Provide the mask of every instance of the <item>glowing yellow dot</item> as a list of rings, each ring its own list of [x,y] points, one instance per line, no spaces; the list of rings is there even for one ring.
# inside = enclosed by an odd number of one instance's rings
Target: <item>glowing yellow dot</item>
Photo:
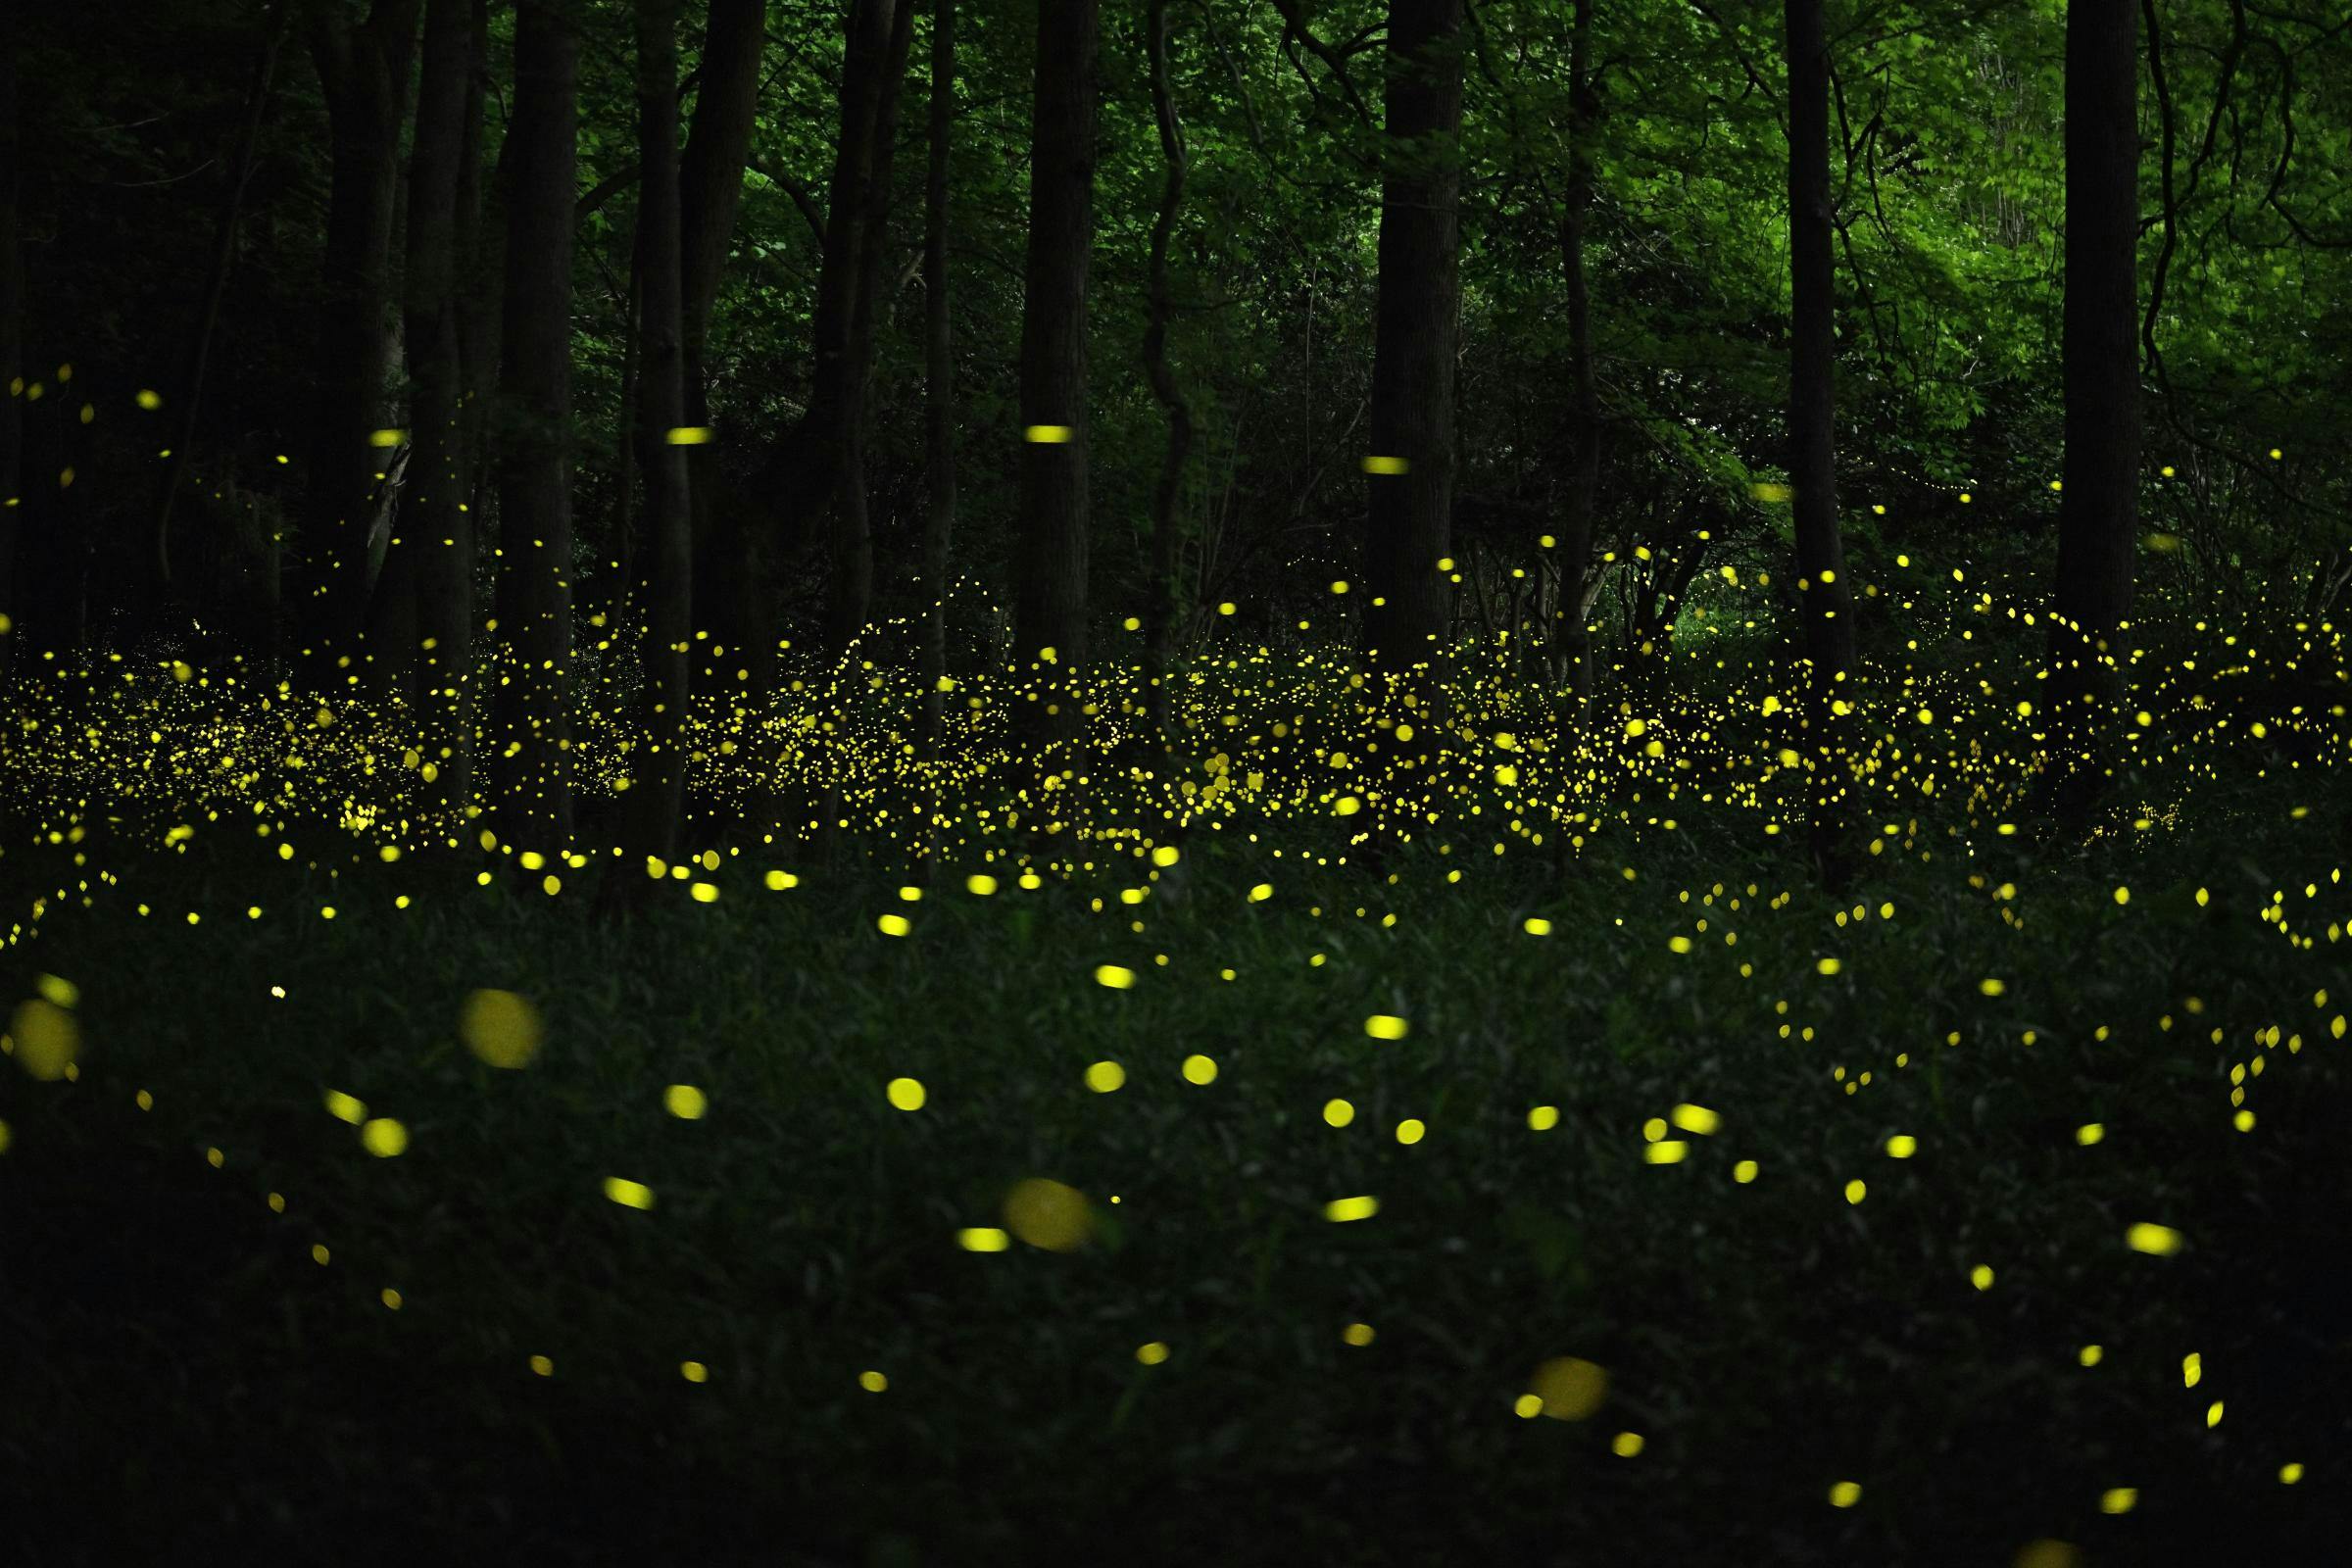
[[[1182,1063],[1182,1073],[1187,1081],[1198,1086],[1204,1086],[1213,1082],[1218,1074],[1218,1066],[1213,1059],[1203,1054],[1196,1054],[1187,1056]]]
[[[1367,1324],[1358,1322],[1348,1324],[1344,1328],[1342,1336],[1345,1343],[1352,1347],[1360,1348],[1370,1345],[1375,1337],[1375,1331]]]
[[[2168,1227],[2141,1221],[2131,1226],[2126,1233],[2126,1244],[2133,1250],[2152,1255],[2169,1255],[2179,1250],[2183,1241],[2181,1234]]]
[[[1084,1079],[1087,1088],[1099,1094],[1107,1094],[1119,1090],[1126,1082],[1126,1074],[1122,1065],[1115,1061],[1104,1059],[1092,1064],[1085,1070]]]
[[[1024,427],[1024,440],[1031,444],[1068,444],[1073,438],[1073,430],[1071,426],[1053,424],[1037,424]]]
[[[680,1119],[691,1120],[701,1119],[706,1114],[708,1102],[706,1095],[697,1087],[684,1084],[674,1084],[667,1087],[664,1093],[664,1108],[672,1115]]]
[[[8,1035],[14,1042],[14,1057],[28,1076],[49,1083],[67,1077],[77,1056],[79,1042],[78,1025],[71,1012],[44,997],[21,1003],[11,1018]]]
[[[889,1386],[889,1379],[878,1370],[867,1370],[860,1373],[858,1380],[860,1388],[869,1393],[878,1394],[885,1392]]]
[[[2103,1359],[2103,1347],[2094,1344],[2085,1346],[2079,1351],[2079,1363],[2085,1368],[2096,1367]]]
[[[1989,1290],[1994,1281],[1994,1270],[1988,1265],[1980,1264],[1973,1268],[1970,1275],[1973,1286],[1980,1292]]]
[[[1014,1185],[1004,1202],[1005,1227],[1023,1243],[1046,1250],[1068,1251],[1083,1246],[1094,1224],[1092,1208],[1083,1194],[1063,1184],[1043,1178],[1028,1178]]]
[[[402,1304],[403,1299],[399,1292],[395,1289],[387,1287],[380,1292],[379,1298],[388,1309],[399,1310]]]
[[[162,408],[163,400],[159,394],[151,389],[140,389],[135,395],[136,406],[143,410],[152,411]]]
[[[1988,998],[2001,996],[2005,991],[2005,982],[1997,978],[1987,977],[1979,982],[1980,993]]]
[[[1523,1419],[1531,1419],[1543,1412],[1543,1400],[1539,1396],[1532,1394],[1523,1394],[1516,1398],[1513,1405],[1514,1413]]]
[[[1378,1199],[1370,1196],[1360,1196],[1332,1200],[1324,1206],[1327,1220],[1340,1223],[1357,1221],[1373,1217],[1379,1210]]]
[[[354,1126],[361,1125],[367,1118],[367,1108],[364,1102],[351,1096],[338,1091],[328,1090],[323,1097],[323,1104],[330,1114]]]
[[[967,1250],[978,1252],[1003,1252],[1010,1247],[1010,1236],[1003,1230],[985,1227],[972,1227],[960,1230],[957,1234],[958,1245]]]
[[[604,1195],[614,1203],[643,1210],[649,1210],[655,1204],[655,1195],[650,1187],[631,1180],[609,1176],[603,1183]]]
[[[1690,1146],[1683,1141],[1666,1140],[1645,1145],[1642,1155],[1646,1163],[1666,1164],[1683,1162],[1687,1157]]]
[[[1561,1114],[1555,1105],[1542,1104],[1531,1108],[1526,1117],[1526,1124],[1532,1131],[1545,1132],[1557,1127]]]
[[[974,873],[966,879],[967,890],[974,895],[983,897],[992,896],[998,891],[999,885],[998,878],[984,873]]]
[[[1759,1169],[1757,1162],[1751,1159],[1742,1159],[1736,1163],[1733,1174],[1736,1182],[1743,1185],[1751,1183],[1756,1179]]]
[[[1553,1419],[1581,1420],[1594,1413],[1606,1399],[1609,1379],[1604,1368],[1579,1357],[1554,1357],[1540,1363],[1531,1379],[1530,1394],[1541,1401],[1541,1413]]]
[[[1542,937],[1549,935],[1553,929],[1552,922],[1545,918],[1535,916],[1528,916],[1523,923],[1523,928],[1529,935]]]
[[[388,1118],[377,1118],[367,1121],[361,1128],[362,1143],[368,1152],[379,1157],[394,1157],[404,1152],[409,1143],[409,1135],[404,1125],[396,1120]]]
[[[1423,1122],[1415,1118],[1406,1118],[1398,1123],[1395,1131],[1396,1140],[1401,1145],[1410,1146],[1422,1141],[1427,1131]]]
[[[1909,1158],[1915,1153],[1917,1147],[1917,1140],[1909,1135],[1898,1134],[1887,1138],[1885,1147],[1886,1152],[1891,1157],[1899,1159]]]
[[[2032,1542],[2020,1549],[2011,1568],[2078,1568],[2081,1558],[2078,1549],[2069,1543],[2047,1538]]]
[[[1367,474],[1382,475],[1395,475],[1408,472],[1408,462],[1403,457],[1368,455],[1362,461],[1362,471]]]
[[[2219,1425],[2224,1416],[2224,1401],[2217,1400],[2210,1404],[2206,1412],[2206,1426],[2210,1429]]]
[[[1835,957],[1823,957],[1816,964],[1817,973],[1824,976],[1833,976],[1838,973],[1841,967],[1840,960]]]
[[[1705,1137],[1713,1134],[1720,1128],[1721,1118],[1713,1109],[1684,1102],[1675,1106],[1669,1111],[1669,1119],[1677,1129]]]
[[[551,1358],[543,1354],[532,1354],[528,1360],[529,1369],[535,1374],[542,1377],[553,1376],[554,1364]]]
[[[2080,1146],[2086,1147],[2095,1145],[2103,1141],[2105,1134],[2104,1125],[2096,1122],[2081,1125],[2076,1131],[2076,1140]]]
[[[683,1378],[690,1383],[701,1384],[708,1382],[710,1374],[708,1367],[699,1361],[689,1360],[680,1363],[680,1371]]]
[[[311,1250],[314,1262],[321,1266],[328,1265],[331,1255],[329,1250],[322,1244],[315,1244]]]
[[[1645,1445],[1642,1435],[1629,1431],[1617,1433],[1611,1443],[1612,1451],[1619,1457],[1630,1458],[1641,1454]]]
[[[2129,1512],[2135,1506],[2138,1494],[2134,1488],[2114,1488],[2103,1493],[2099,1502],[2100,1510],[2105,1514],[2120,1515]]]
[[[506,1069],[519,1069],[533,1059],[543,1041],[543,1028],[536,1009],[528,1000],[513,992],[486,989],[472,991],[463,1004],[459,1018],[460,1037],[474,1055],[491,1066]]]
[[[1162,1365],[1170,1356],[1170,1348],[1162,1342],[1151,1342],[1140,1347],[1135,1353],[1137,1361],[1148,1366]]]
[[[883,934],[893,937],[906,937],[911,929],[910,922],[904,916],[894,913],[885,913],[877,918],[877,927]]]
[[[1844,1188],[1844,1196],[1849,1204],[1858,1204],[1863,1201],[1867,1194],[1867,1187],[1864,1181],[1858,1178],[1849,1181]]]
[[[1850,1508],[1859,1501],[1862,1488],[1852,1481],[1840,1481],[1832,1486],[1829,1493],[1829,1500],[1834,1507]]]
[[[1104,964],[1095,970],[1094,977],[1099,984],[1109,989],[1123,990],[1131,988],[1135,982],[1136,976],[1133,970],[1118,965]]]
[[[665,444],[676,446],[708,444],[714,440],[715,432],[713,428],[706,426],[681,426],[668,428],[664,432]]]
[[[927,1094],[922,1082],[910,1077],[900,1077],[890,1080],[886,1086],[886,1096],[890,1104],[903,1111],[913,1111],[922,1108],[927,1101]]]
[[[1322,1115],[1327,1124],[1335,1128],[1347,1127],[1354,1120],[1355,1112],[1353,1105],[1345,1099],[1335,1098],[1326,1102],[1322,1109]]]
[[[778,869],[770,869],[764,874],[763,883],[770,890],[781,891],[797,885],[799,879],[792,873]]]
[[[2278,1473],[2278,1479],[2281,1484],[2288,1485],[2298,1484],[2304,1476],[2305,1468],[2302,1463],[2290,1461],[2282,1465]]]
[[[1409,1026],[1404,1018],[1392,1015],[1377,1014],[1367,1017],[1364,1026],[1365,1035],[1374,1039],[1393,1040],[1404,1038],[1408,1032]]]

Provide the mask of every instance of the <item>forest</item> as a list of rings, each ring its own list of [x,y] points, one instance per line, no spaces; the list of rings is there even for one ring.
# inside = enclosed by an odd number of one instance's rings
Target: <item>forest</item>
[[[26,1564],[498,1554],[527,1563],[1596,1562],[2082,1565],[2317,1559],[2352,1526],[2352,1164],[2343,1158],[2352,888],[2352,12],[2312,0],[22,0],[0,20],[0,1552]]]

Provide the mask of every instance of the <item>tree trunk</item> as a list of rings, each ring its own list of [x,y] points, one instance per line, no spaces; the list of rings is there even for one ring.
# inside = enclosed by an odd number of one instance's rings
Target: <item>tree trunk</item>
[[[952,541],[956,500],[953,342],[948,291],[949,169],[955,109],[955,0],[933,0],[923,270],[925,306],[927,504],[923,540],[923,589],[928,602],[924,614],[921,664],[925,731],[936,741],[943,725],[946,631]]]
[[[1176,646],[1177,604],[1177,514],[1181,483],[1193,434],[1191,409],[1167,363],[1165,343],[1171,309],[1167,256],[1180,211],[1188,171],[1187,151],[1169,81],[1167,0],[1149,0],[1146,26],[1151,91],[1166,173],[1157,215],[1151,236],[1148,323],[1144,341],[1144,357],[1152,390],[1166,412],[1169,440],[1152,499],[1148,641],[1148,709],[1151,727],[1163,746],[1171,745],[1169,683]]]
[[[370,443],[375,431],[388,427],[396,331],[389,272],[399,185],[400,144],[420,0],[376,0],[366,22],[354,25],[337,22],[328,7],[312,6],[310,34],[330,122],[331,175],[303,525],[304,564],[295,635],[306,675],[320,692],[346,691],[358,678],[353,655],[365,622],[368,586],[367,525],[383,449]]]
[[[21,107],[14,33],[0,41],[0,678],[9,672],[17,640],[17,545],[21,519],[25,368],[23,336],[24,282],[21,244]]]
[[[1019,368],[1019,418],[1024,430],[1014,555],[1015,667],[1043,672],[1024,713],[1031,737],[1046,740],[1075,735],[1079,716],[1070,679],[1084,666],[1087,649],[1089,491],[1087,466],[1086,295],[1091,251],[1099,0],[1042,0],[1037,38],[1029,223]]]
[[[1813,747],[1812,838],[1815,857],[1834,882],[1840,872],[1843,820],[1851,796],[1842,714],[1854,647],[1850,590],[1843,567],[1835,480],[1834,322],[1834,256],[1829,163],[1829,66],[1822,0],[1787,0],[1785,13],[1789,90],[1789,213],[1792,305],[1788,459],[1798,568],[1799,614],[1809,682],[1805,717]]]
[[[1458,221],[1462,0],[1391,0],[1387,40],[1386,145],[1380,232],[1364,566],[1364,652],[1373,668],[1402,674],[1441,655],[1449,622],[1449,583],[1437,563],[1449,555],[1454,457],[1454,391],[1458,304]]]
[[[457,284],[461,166],[468,139],[465,124],[471,62],[469,0],[427,0],[420,78],[411,160],[404,277],[405,344],[413,391],[409,478],[370,618],[374,678],[415,704],[427,758],[435,761],[445,792],[459,797],[468,781],[464,759],[469,752],[459,723],[459,696],[470,665],[472,535],[467,453],[464,440]]]
[[[2137,17],[2132,0],[2072,0],[2067,17],[2065,136],[2066,191],[2065,309],[2063,330],[2065,445],[2050,655],[2054,704],[2051,764],[2062,809],[2077,813],[2088,805],[2110,768],[2100,739],[2107,711],[2122,690],[2123,635],[2132,594],[2141,419],[2135,324],[2137,211]]]
[[[645,503],[638,546],[638,602],[641,608],[643,746],[630,793],[632,854],[622,871],[623,885],[642,887],[640,866],[676,858],[683,801],[684,753],[691,649],[691,552],[685,449],[673,436],[683,422],[682,282],[675,33],[679,0],[636,0],[637,100],[641,164],[639,216],[641,340],[637,416],[645,465]]]
[[[210,273],[177,391],[173,437],[158,506],[154,549],[154,569],[159,600],[173,596],[171,526],[195,441],[211,348],[234,264],[245,197],[255,163],[260,130],[268,110],[290,9],[281,3],[267,19],[216,233]]]
[[[562,849],[572,840],[569,688],[572,654],[572,577],[570,313],[576,170],[578,37],[556,0],[518,0],[514,47],[516,93],[508,137],[501,397],[504,408],[495,629],[509,652],[494,697],[491,728],[502,836],[542,852]]]
[[[705,342],[736,221],[755,124],[765,34],[766,0],[710,0],[696,100],[680,167],[681,356],[685,425],[705,428],[711,422]],[[708,584],[744,572],[744,563],[710,555],[717,448],[696,443],[685,448],[690,511],[690,536],[705,552],[694,575]],[[710,650],[728,690],[765,690],[774,650],[772,636],[731,643],[749,630],[730,627],[714,635]]]
[[[1574,0],[1570,51],[1570,141],[1568,185],[1561,225],[1571,369],[1571,455],[1561,534],[1556,547],[1563,583],[1581,581],[1590,556],[1598,473],[1600,424],[1592,355],[1591,306],[1585,255],[1586,229],[1592,199],[1593,140],[1599,104],[1591,74],[1592,0]],[[1583,618],[1572,613],[1574,594],[1564,594],[1551,629],[1554,664],[1580,708],[1591,696],[1590,634]]]
[[[847,371],[840,414],[835,524],[843,569],[836,572],[828,615],[827,654],[838,654],[864,630],[871,613],[873,558],[865,454],[873,365],[875,320],[884,287],[889,245],[888,219],[901,97],[912,29],[913,0],[899,0],[885,55],[875,111],[865,192],[860,202],[861,222]]]

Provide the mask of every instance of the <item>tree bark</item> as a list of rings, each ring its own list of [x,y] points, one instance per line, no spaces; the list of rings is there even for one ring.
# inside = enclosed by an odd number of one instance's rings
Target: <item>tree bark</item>
[[[1024,714],[1031,737],[1043,741],[1075,735],[1079,716],[1071,679],[1084,665],[1087,650],[1089,488],[1087,465],[1086,301],[1091,251],[1099,0],[1042,0],[1037,36],[1029,221],[1019,369],[1019,416],[1023,431],[1013,574],[1015,667],[1042,672]]]
[[[303,564],[295,634],[304,671],[319,692],[345,691],[358,679],[354,652],[365,624],[368,587],[368,524],[383,449],[370,444],[373,433],[388,426],[396,330],[389,273],[399,187],[400,144],[420,0],[376,0],[365,23],[337,22],[331,8],[310,0],[310,40],[330,122],[331,179],[303,525]]]
[[[1789,218],[1792,306],[1788,459],[1798,571],[1798,601],[1808,686],[1805,718],[1812,745],[1812,841],[1815,858],[1834,882],[1840,872],[1844,815],[1851,803],[1842,713],[1855,645],[1850,591],[1843,568],[1835,478],[1834,322],[1834,254],[1829,161],[1829,63],[1822,0],[1786,0],[1785,18],[1789,90]]]
[[[622,874],[623,885],[643,887],[638,867],[676,858],[683,802],[684,750],[691,654],[691,548],[685,448],[672,435],[683,423],[682,276],[675,38],[679,0],[636,0],[637,104],[642,171],[639,213],[641,342],[637,416],[645,465],[645,503],[638,546],[638,601],[641,608],[643,746],[630,793],[632,855]]]
[[[701,428],[712,423],[705,341],[735,226],[755,124],[765,34],[767,0],[710,0],[697,94],[680,165],[681,352],[685,424]],[[711,551],[717,448],[700,443],[685,447],[692,537],[704,553],[696,564],[695,578],[710,585],[744,573],[744,563],[720,558]],[[765,689],[772,662],[773,640],[765,635],[741,644],[726,640],[746,633],[730,627],[725,635],[714,634],[710,649],[730,688]],[[742,683],[730,679],[735,670],[744,671]]]
[[[21,243],[21,95],[14,34],[0,40],[0,678],[9,672],[17,640],[17,546],[21,520],[25,368],[23,336],[24,281]]]
[[[1161,198],[1151,238],[1148,292],[1149,314],[1143,351],[1149,381],[1168,419],[1168,442],[1152,500],[1147,648],[1148,714],[1152,729],[1163,746],[1171,745],[1169,682],[1174,659],[1179,609],[1177,598],[1177,514],[1180,488],[1193,435],[1192,411],[1166,361],[1166,335],[1172,309],[1169,284],[1168,252],[1180,212],[1188,172],[1187,150],[1169,80],[1167,0],[1149,0],[1145,26],[1152,99],[1166,172]]]
[[[858,252],[858,274],[851,312],[849,359],[839,418],[836,509],[837,569],[828,610],[827,654],[836,656],[863,631],[871,615],[873,558],[865,453],[875,350],[875,321],[884,289],[889,246],[888,222],[901,96],[912,31],[913,0],[899,0],[881,70],[881,85],[877,93]]]
[[[1449,586],[1437,563],[1449,555],[1454,461],[1454,387],[1459,297],[1458,258],[1459,138],[1462,109],[1461,0],[1391,0],[1387,44],[1386,129],[1368,471],[1369,489],[1364,554],[1364,653],[1374,669],[1402,674],[1438,659],[1449,625]]]
[[[572,577],[570,309],[576,166],[578,38],[560,0],[518,0],[514,47],[516,95],[508,136],[501,398],[504,407],[496,628],[509,653],[493,701],[491,729],[502,837],[526,847],[557,851],[572,841],[569,685],[572,656]]]
[[[955,0],[934,0],[931,42],[923,274],[925,298],[925,426],[927,501],[923,538],[923,589],[927,599],[923,621],[921,670],[925,730],[936,741],[943,725],[946,664],[946,619],[956,493],[953,341],[947,270],[950,172],[956,83]]]
[[[1592,0],[1574,0],[1570,49],[1570,137],[1568,184],[1560,228],[1566,287],[1571,377],[1570,469],[1557,552],[1562,583],[1580,582],[1591,554],[1601,434],[1592,351],[1591,306],[1585,249],[1593,186],[1593,145],[1599,104],[1590,69]],[[1580,708],[1591,696],[1590,634],[1584,618],[1574,612],[1575,594],[1563,593],[1551,630],[1554,664]]]
[[[2126,621],[2132,596],[2141,418],[2135,327],[2138,139],[2136,118],[2138,18],[2132,0],[2072,0],[2067,20],[2064,152],[2066,166],[2063,354],[2065,443],[2050,653],[2054,703],[2051,767],[2063,811],[2082,810],[2111,770],[2101,739],[2106,711],[2121,692]]]

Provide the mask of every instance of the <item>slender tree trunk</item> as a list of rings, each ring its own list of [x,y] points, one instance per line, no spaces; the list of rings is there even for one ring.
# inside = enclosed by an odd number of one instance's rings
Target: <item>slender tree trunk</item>
[[[923,588],[927,601],[923,621],[921,671],[925,732],[936,740],[942,728],[946,667],[946,629],[952,544],[956,499],[954,366],[947,262],[950,159],[955,111],[956,57],[955,30],[956,0],[933,0],[923,270],[925,315],[927,502],[923,539]]]
[[[461,157],[458,207],[460,227],[459,262],[464,270],[459,289],[460,359],[463,368],[466,448],[472,460],[470,508],[474,517],[477,556],[483,539],[482,518],[489,514],[496,474],[488,415],[498,377],[501,290],[504,252],[507,145],[503,137],[487,189],[484,185],[486,105],[491,88],[489,50],[489,0],[471,0],[471,76],[465,122],[469,140]],[[479,691],[470,694],[478,709]]]
[[[1436,661],[1447,634],[1450,593],[1437,563],[1450,555],[1458,282],[1459,136],[1462,109],[1460,39],[1463,0],[1391,0],[1387,39],[1386,144],[1370,432],[1369,496],[1364,552],[1364,650],[1374,669],[1401,673]]]
[[[2050,653],[2056,708],[2051,764],[2061,809],[2075,814],[2086,808],[2112,768],[2101,741],[2108,710],[2121,692],[2126,619],[2132,605],[2141,421],[2135,323],[2137,211],[2137,17],[2132,0],[2071,0],[2067,18],[2065,144],[2066,177],[2065,315],[2063,328],[2065,446]]]
[[[1042,672],[1031,703],[1023,704],[1030,734],[1041,741],[1075,735],[1079,716],[1071,679],[1083,668],[1087,652],[1089,507],[1086,386],[1086,297],[1091,250],[1099,0],[1042,0],[1037,38],[1029,221],[1019,372],[1019,418],[1024,430],[1014,558],[1015,667]]]
[[[371,443],[374,432],[389,427],[396,332],[389,273],[399,189],[400,144],[420,0],[377,0],[365,23],[349,25],[312,0],[310,37],[330,119],[331,175],[306,492],[302,513],[305,564],[298,600],[296,641],[308,678],[322,692],[346,691],[358,678],[354,655],[365,624],[368,585],[368,525],[384,449]]]
[[[1166,338],[1171,310],[1168,252],[1180,212],[1188,172],[1187,149],[1169,82],[1167,0],[1149,0],[1145,26],[1152,98],[1166,172],[1159,208],[1151,236],[1148,323],[1144,340],[1145,367],[1154,395],[1167,414],[1168,443],[1152,499],[1148,641],[1148,708],[1151,726],[1163,745],[1171,745],[1169,684],[1175,650],[1177,617],[1177,515],[1180,488],[1193,434],[1191,409],[1166,361]]]
[[[683,423],[682,282],[675,35],[679,0],[636,0],[637,98],[640,153],[641,341],[637,417],[646,466],[644,518],[638,543],[638,599],[642,613],[644,749],[630,793],[632,853],[622,884],[642,888],[639,866],[675,859],[681,825],[691,642],[691,548],[685,448],[672,435]]]
[[[21,245],[21,100],[14,33],[0,37],[0,678],[9,672],[17,640],[17,546],[21,520],[25,368],[23,336],[24,281]]]
[[[501,399],[504,406],[495,631],[508,650],[502,678],[494,690],[491,731],[501,833],[507,840],[544,851],[562,849],[573,838],[569,695],[572,651],[572,574],[570,316],[576,166],[578,38],[560,0],[518,0],[514,47],[516,94],[508,138]]]
[[[889,217],[901,96],[912,31],[913,0],[900,0],[886,50],[876,106],[859,241],[858,278],[852,311],[849,364],[840,417],[836,531],[845,569],[837,571],[829,608],[828,653],[838,653],[863,631],[871,615],[873,562],[866,451],[875,352],[875,324],[885,287],[889,245]]]
[[[280,50],[291,12],[288,0],[279,0],[264,23],[264,29],[215,237],[212,265],[182,374],[177,384],[178,399],[165,478],[158,504],[154,545],[154,568],[159,598],[173,595],[171,530],[175,505],[192,455],[213,340],[235,261],[245,194],[256,159],[259,135],[271,96]]]
[[[1591,71],[1592,0],[1574,0],[1570,49],[1570,101],[1571,121],[1568,186],[1560,229],[1566,284],[1571,371],[1571,463],[1557,553],[1563,584],[1581,581],[1591,553],[1601,433],[1592,353],[1591,304],[1586,262],[1586,233],[1593,190],[1593,144],[1599,105]],[[1575,594],[1563,593],[1551,630],[1554,663],[1580,708],[1591,696],[1590,634],[1583,617],[1573,613]]]
[[[706,348],[709,325],[735,226],[756,120],[768,0],[710,0],[697,94],[680,166],[681,345],[685,425],[704,428],[712,423]],[[744,574],[744,564],[712,552],[717,448],[696,443],[685,448],[691,519],[690,536],[699,552],[695,579],[712,586]],[[724,690],[765,690],[773,659],[773,639],[764,635],[740,642],[749,629],[730,626],[715,632],[709,649]]]
[[[416,705],[427,757],[448,795],[459,796],[466,782],[467,745],[459,725],[459,697],[470,666],[472,614],[472,524],[467,454],[463,437],[463,384],[457,296],[461,167],[468,139],[465,124],[471,61],[469,0],[427,0],[420,78],[412,154],[404,275],[405,346],[413,391],[409,477],[371,618],[372,667],[378,680]]]
[[[1788,435],[1803,647],[1808,668],[1807,721],[1813,752],[1812,840],[1815,857],[1833,883],[1841,876],[1843,826],[1851,792],[1842,713],[1854,653],[1850,585],[1845,581],[1835,484],[1834,318],[1834,260],[1829,160],[1829,67],[1822,0],[1787,0],[1785,13],[1789,90],[1789,211],[1792,296],[1791,371]]]

